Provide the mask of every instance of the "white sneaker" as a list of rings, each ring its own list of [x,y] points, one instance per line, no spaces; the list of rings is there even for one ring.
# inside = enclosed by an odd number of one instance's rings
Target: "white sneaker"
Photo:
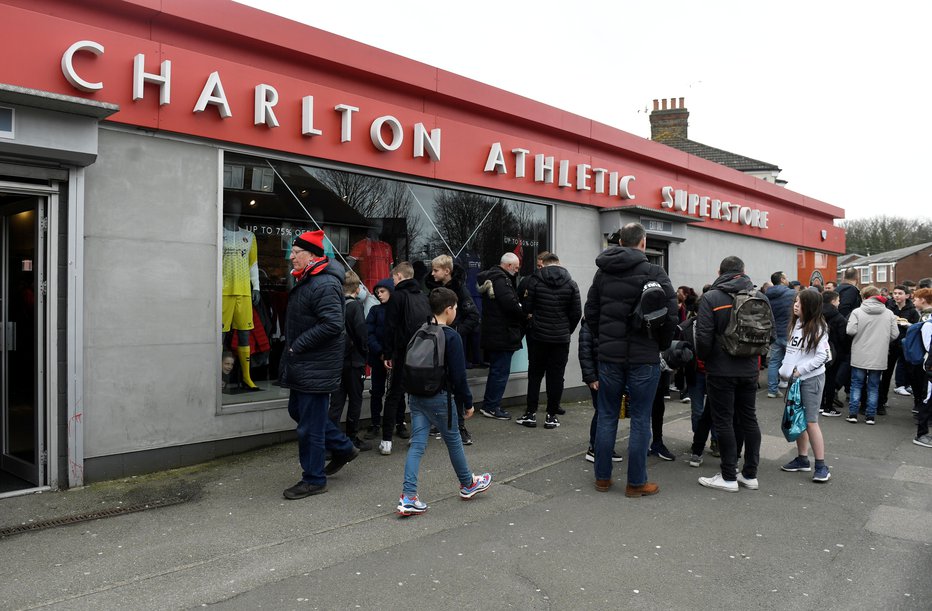
[[[894,393],[903,396],[909,396],[912,394],[903,386],[899,386],[894,389]]]
[[[392,450],[392,441],[388,441],[382,440],[379,445],[379,451],[381,455],[390,455]]]
[[[698,478],[699,484],[705,487],[731,492],[738,492],[739,488],[737,481],[730,481],[724,480],[720,473],[716,473],[713,477],[702,477]]]
[[[757,478],[745,478],[741,472],[737,472],[737,483],[742,486],[750,490],[759,490],[759,483]]]

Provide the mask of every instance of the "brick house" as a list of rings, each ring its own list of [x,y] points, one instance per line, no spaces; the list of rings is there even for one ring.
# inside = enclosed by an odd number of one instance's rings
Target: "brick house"
[[[922,278],[932,277],[932,242],[925,243],[872,255],[862,256],[839,265],[837,277],[841,277],[845,269],[853,267],[859,270],[859,285],[864,286],[869,284],[890,290],[897,284],[901,284],[906,280],[917,282]]]

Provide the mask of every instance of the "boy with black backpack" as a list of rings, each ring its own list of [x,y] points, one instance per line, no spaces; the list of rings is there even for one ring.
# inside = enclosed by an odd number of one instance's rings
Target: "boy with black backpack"
[[[395,421],[397,408],[404,409],[403,404],[405,390],[401,373],[404,368],[406,347],[414,333],[422,324],[430,320],[431,314],[427,296],[422,293],[420,285],[414,278],[414,267],[408,262],[401,262],[392,269],[392,278],[395,284],[395,289],[391,299],[385,305],[386,309],[385,320],[386,329],[383,346],[383,362],[390,375],[389,387],[384,407],[382,437],[379,447],[380,455],[391,455],[393,431],[389,423]],[[401,439],[407,439],[409,434],[403,422],[395,426],[395,432]]]
[[[417,486],[420,462],[427,444],[429,430],[432,425],[438,428],[447,447],[451,462],[460,484],[459,496],[466,501],[491,486],[492,476],[488,473],[477,476],[469,469],[459,431],[457,410],[453,408],[451,393],[464,408],[464,418],[469,419],[474,413],[472,396],[466,378],[465,356],[462,341],[457,332],[446,326],[456,318],[457,298],[454,292],[445,288],[436,288],[430,292],[429,303],[434,318],[416,331],[406,349],[410,359],[403,368],[412,419],[412,435],[405,465],[403,489],[396,512],[402,516],[418,515],[427,511],[428,505],[417,498]]]

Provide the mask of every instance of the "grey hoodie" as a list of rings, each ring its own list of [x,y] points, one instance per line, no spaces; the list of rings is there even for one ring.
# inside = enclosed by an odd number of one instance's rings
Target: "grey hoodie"
[[[895,315],[882,302],[875,298],[869,298],[863,302],[860,307],[852,311],[847,323],[847,334],[853,337],[851,353],[851,366],[866,370],[881,371],[886,369],[890,342],[900,337]]]

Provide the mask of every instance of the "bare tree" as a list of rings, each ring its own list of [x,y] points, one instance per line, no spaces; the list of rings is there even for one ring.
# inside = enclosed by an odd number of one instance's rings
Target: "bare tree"
[[[846,232],[846,253],[873,254],[894,250],[928,242],[932,242],[932,221],[925,219],[886,216],[882,215],[872,217],[842,221],[838,223]]]

